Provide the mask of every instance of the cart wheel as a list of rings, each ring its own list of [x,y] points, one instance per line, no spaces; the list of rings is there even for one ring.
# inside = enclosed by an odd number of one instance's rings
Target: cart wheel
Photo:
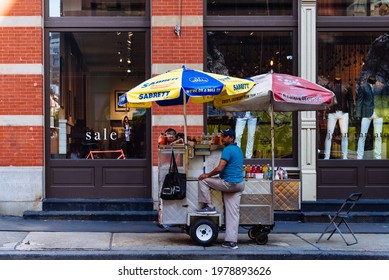
[[[255,237],[259,230],[257,227],[251,227],[248,232],[248,235],[251,240],[255,240]]]
[[[258,245],[265,245],[268,241],[268,233],[262,232],[260,232],[255,235],[255,240]]]
[[[199,245],[204,246],[209,246],[213,244],[216,240],[218,236],[218,226],[211,221],[206,219],[198,219],[191,225],[189,230],[189,234],[193,241]]]

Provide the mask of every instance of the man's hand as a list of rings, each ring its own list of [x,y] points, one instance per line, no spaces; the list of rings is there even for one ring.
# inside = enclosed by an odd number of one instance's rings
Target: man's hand
[[[198,180],[202,180],[209,177],[208,174],[201,174],[198,178]]]

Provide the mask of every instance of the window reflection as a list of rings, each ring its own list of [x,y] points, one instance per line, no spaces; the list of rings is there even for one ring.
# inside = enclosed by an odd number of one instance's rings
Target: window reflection
[[[50,0],[49,5],[49,9],[50,17],[82,16],[145,16],[145,12],[146,0],[77,0],[67,1],[65,0]]]
[[[92,158],[117,158],[119,153],[110,151],[123,150],[126,158],[145,158],[146,110],[142,109],[119,107],[117,104],[118,96],[145,79],[145,32],[122,32],[108,32],[90,33],[76,32],[50,33],[50,146],[52,158],[86,159],[91,151],[100,151]],[[127,122],[122,121],[126,118]]]
[[[326,111],[318,113],[319,147],[319,158],[330,159],[383,159],[388,157],[387,141],[389,130],[388,118],[389,114],[389,93],[388,89],[389,77],[387,71],[389,60],[386,59],[386,51],[389,40],[389,34],[382,34],[378,32],[319,32],[319,72],[318,83],[334,91],[337,96],[338,104]]]
[[[207,37],[207,65],[208,71],[237,77],[246,78],[268,72],[272,70],[275,72],[292,74],[293,68],[293,39],[292,32],[225,31],[221,32],[208,32]],[[237,143],[240,144],[246,158],[271,158],[270,115],[266,112],[240,112],[226,113],[219,109],[213,108],[211,104],[207,104],[207,129],[210,134],[214,133],[221,129],[232,127],[236,130],[237,136]],[[275,157],[280,158],[292,158],[292,133],[293,129],[292,124],[292,113],[275,113],[275,141],[277,145],[275,149]]]
[[[271,1],[267,0],[207,0],[207,15],[212,16],[274,16],[278,16],[293,15],[293,5],[294,1],[286,0]]]
[[[389,1],[371,0],[354,0],[356,1],[348,0],[317,0],[318,10],[318,15],[321,16],[389,16]]]

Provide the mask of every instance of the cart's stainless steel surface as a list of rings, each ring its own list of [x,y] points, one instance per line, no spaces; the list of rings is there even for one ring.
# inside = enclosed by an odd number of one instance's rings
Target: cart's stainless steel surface
[[[195,212],[203,206],[198,203],[198,184],[197,177],[204,171],[203,168],[208,172],[216,166],[220,158],[221,151],[214,151],[208,156],[196,156],[191,159],[187,159],[185,155],[185,149],[181,149],[173,148],[179,171],[180,172],[185,172],[186,160],[188,160],[186,198],[182,200],[160,200],[159,211],[159,223],[163,225],[167,225],[190,226],[191,222],[200,217],[210,219],[220,226],[224,224],[224,210],[221,192],[217,191],[212,191],[212,198],[218,215],[200,215]],[[240,211],[240,225],[255,226],[261,225],[273,227],[274,223],[273,194],[272,182],[267,180],[249,179],[245,181],[245,189],[242,195]],[[168,173],[172,148],[159,149],[159,186],[162,185],[164,177]]]

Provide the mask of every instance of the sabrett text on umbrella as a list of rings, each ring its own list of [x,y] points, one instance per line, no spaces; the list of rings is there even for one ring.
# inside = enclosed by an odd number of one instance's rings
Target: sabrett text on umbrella
[[[249,88],[249,84],[247,83],[243,83],[245,84],[239,84],[233,85],[233,89],[236,90],[248,89]]]
[[[148,83],[145,82],[141,87],[141,88],[145,88],[151,86],[155,84],[158,84],[166,82],[178,80],[180,78],[174,77],[176,78],[171,78],[167,79],[159,80]]]
[[[170,91],[164,91],[162,92],[157,92],[149,93],[139,94],[139,98],[138,98],[139,100],[155,98],[167,97],[169,95]]]

